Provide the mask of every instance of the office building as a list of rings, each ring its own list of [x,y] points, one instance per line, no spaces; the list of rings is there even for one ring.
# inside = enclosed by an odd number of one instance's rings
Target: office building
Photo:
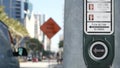
[[[13,18],[19,21],[24,25],[24,21],[25,15],[24,11],[26,11],[30,8],[29,7],[30,4],[31,6],[30,12],[32,10],[32,6],[31,3],[29,4],[29,1],[27,0],[0,0],[0,6],[4,6],[4,10],[9,17],[12,18]]]
[[[28,32],[30,37],[32,38],[36,38],[37,39],[44,45],[44,49],[48,51],[51,50],[50,44],[51,46],[51,40],[49,40],[45,34],[40,30],[40,26],[45,22],[45,15],[43,14],[36,13],[32,13],[30,19],[28,15],[27,15],[25,19],[27,20],[25,20],[26,22],[26,28]]]

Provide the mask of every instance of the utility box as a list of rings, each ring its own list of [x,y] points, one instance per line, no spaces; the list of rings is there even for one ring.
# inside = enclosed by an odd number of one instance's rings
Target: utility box
[[[83,39],[84,40],[83,45],[83,54],[84,58],[87,68],[110,68],[112,65],[114,57],[114,46],[115,48],[114,39],[114,22],[115,24],[114,19],[114,0],[84,0],[84,25],[83,23],[84,28]]]

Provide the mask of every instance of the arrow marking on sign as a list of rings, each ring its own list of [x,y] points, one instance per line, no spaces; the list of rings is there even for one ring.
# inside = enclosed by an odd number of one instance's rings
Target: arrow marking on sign
[[[96,49],[96,47],[93,51],[94,53],[105,52],[105,50],[101,49]]]

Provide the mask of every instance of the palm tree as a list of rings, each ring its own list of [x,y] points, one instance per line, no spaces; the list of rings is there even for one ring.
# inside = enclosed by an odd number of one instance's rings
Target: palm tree
[[[23,25],[20,24],[20,22],[12,18],[9,18],[4,11],[4,7],[2,6],[0,6],[0,20],[4,22],[10,29],[10,31],[17,34],[17,35],[24,36],[28,35],[28,33],[26,29]]]

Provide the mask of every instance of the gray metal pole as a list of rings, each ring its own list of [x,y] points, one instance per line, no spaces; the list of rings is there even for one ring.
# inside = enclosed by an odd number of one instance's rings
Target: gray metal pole
[[[64,38],[65,36],[64,41],[64,51],[63,66],[65,68],[86,68],[83,58],[83,0],[65,0],[64,19]]]
[[[42,43],[44,43],[45,39],[45,34],[43,32]],[[41,24],[42,23],[46,22],[45,21],[45,15],[43,15],[42,20]]]
[[[115,19],[114,17],[115,23],[115,58],[113,63],[113,67],[111,68],[120,68],[120,0],[114,0],[115,2],[115,9],[114,7],[115,11],[114,10],[115,14]]]

